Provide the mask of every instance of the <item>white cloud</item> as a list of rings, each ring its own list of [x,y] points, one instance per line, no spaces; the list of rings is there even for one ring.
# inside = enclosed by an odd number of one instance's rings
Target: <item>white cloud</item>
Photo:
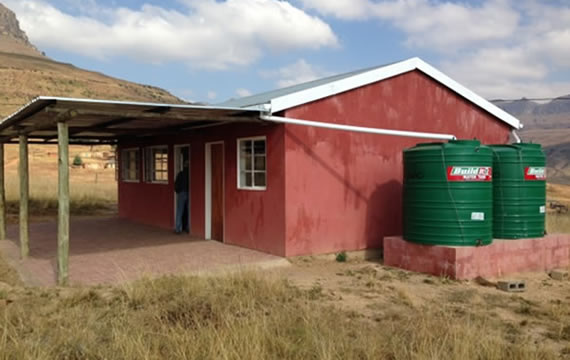
[[[466,2],[422,0],[299,0],[306,9],[313,9],[322,14],[346,20],[370,20],[386,22],[405,34],[405,44],[411,48],[438,54],[445,59],[440,65],[445,72],[482,95],[491,98],[497,97],[550,96],[570,93],[570,88],[566,82],[552,81],[557,71],[570,70],[570,7],[561,1],[517,0],[485,0],[474,5]]]
[[[208,100],[213,100],[217,98],[217,93],[214,91],[209,91],[208,90],[207,95]]]
[[[5,4],[16,12],[23,28],[28,34],[32,42],[41,48],[58,49],[105,60],[114,56],[128,56],[143,62],[158,63],[173,61],[183,61],[193,66],[219,69],[234,65],[244,65],[251,64],[267,52],[282,52],[295,49],[315,49],[338,46],[338,41],[330,26],[316,16],[312,16],[285,1],[271,0],[229,0],[222,2],[211,0],[181,0],[185,7],[184,11],[171,10],[158,6],[145,4],[137,10],[120,7],[105,7],[91,0],[86,8],[78,8],[80,15],[71,15],[58,9],[45,0],[4,0]],[[95,11],[83,11],[88,8]]]
[[[325,15],[331,15],[343,19],[356,19],[365,18],[369,16],[368,10],[375,5],[369,0],[301,0],[301,3],[307,8],[316,10]]]
[[[509,4],[507,0],[489,0],[478,6],[447,1],[436,2],[429,0],[388,0],[383,1],[361,0],[339,0],[335,1],[323,0],[299,0],[306,8],[314,9],[325,15],[331,15],[341,19],[349,20],[374,18],[389,22],[406,33],[408,44],[418,47],[452,52],[459,47],[492,40],[508,38],[516,31],[519,15]]]
[[[276,70],[264,71],[260,72],[261,76],[267,78],[276,79],[276,85],[281,88],[298,84],[314,80],[330,75],[330,73],[320,68],[310,64],[303,59],[299,59],[298,61],[289,65],[280,68]]]
[[[251,91],[247,89],[243,88],[239,88],[235,90],[237,91],[236,92],[237,96],[241,98],[242,97],[246,97],[252,95]]]

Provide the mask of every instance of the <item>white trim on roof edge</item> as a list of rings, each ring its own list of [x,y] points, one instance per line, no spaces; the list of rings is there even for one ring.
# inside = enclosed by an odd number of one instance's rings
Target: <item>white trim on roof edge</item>
[[[452,90],[458,94],[516,129],[521,129],[523,126],[519,120],[436,69],[419,58],[416,57],[372,70],[326,84],[303,90],[290,94],[275,98],[271,100],[271,113],[275,113],[314,101],[331,96],[357,88],[383,80],[414,70],[419,70],[430,77]]]

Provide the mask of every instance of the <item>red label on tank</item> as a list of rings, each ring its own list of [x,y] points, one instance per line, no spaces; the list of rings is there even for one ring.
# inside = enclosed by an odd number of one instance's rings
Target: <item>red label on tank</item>
[[[485,167],[475,166],[471,167],[467,166],[449,166],[447,169],[447,177],[448,181],[492,181],[492,167]]]
[[[526,167],[524,176],[525,180],[534,181],[542,180],[546,180],[546,169],[543,167]]]

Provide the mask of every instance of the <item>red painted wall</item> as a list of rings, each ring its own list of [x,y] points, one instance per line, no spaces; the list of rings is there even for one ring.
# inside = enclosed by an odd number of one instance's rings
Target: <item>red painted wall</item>
[[[191,230],[192,235],[201,238],[205,236],[205,143],[216,141],[224,141],[225,177],[224,181],[225,221],[224,231],[225,243],[256,249],[278,255],[285,255],[285,240],[284,189],[285,185],[284,166],[284,125],[235,124],[203,129],[176,136],[155,138],[150,141],[138,142],[121,142],[120,149],[129,147],[169,144],[169,183],[165,185],[141,183],[126,183],[119,180],[119,215],[132,220],[165,228],[172,229],[174,224],[174,195],[173,152],[175,144],[190,144],[191,149],[190,166],[190,196]],[[254,191],[237,189],[237,138],[252,136],[267,136],[267,189],[263,191]]]
[[[140,182],[118,182],[118,198],[119,206],[118,208],[119,216],[132,219],[142,223],[171,229],[174,217],[173,178],[173,158],[169,155],[168,162],[168,172],[169,184],[158,184],[147,183],[143,181],[143,173],[142,164],[139,164],[140,173],[139,176]],[[124,148],[138,148],[142,156],[143,149],[139,144],[130,144]],[[152,142],[146,145],[165,145],[168,143],[160,143]],[[169,146],[169,154],[172,154],[172,146]],[[120,158],[122,153],[119,150],[119,164],[121,164]]]
[[[403,175],[402,150],[427,140],[389,136],[365,134],[290,125],[285,126],[285,160],[286,178],[285,182],[286,256],[293,256],[380,247],[384,236],[399,235],[402,231],[402,179]],[[310,120],[390,129],[450,133],[460,138],[477,138],[486,143],[508,143],[510,127],[503,122],[465,100],[420,72],[414,71],[351,91],[287,110],[284,116]]]

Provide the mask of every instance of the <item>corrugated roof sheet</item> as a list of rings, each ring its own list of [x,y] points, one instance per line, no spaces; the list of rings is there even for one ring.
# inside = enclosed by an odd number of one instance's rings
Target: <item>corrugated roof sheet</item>
[[[249,96],[236,99],[232,99],[216,105],[222,106],[246,108],[269,103],[272,99],[291,94],[308,89],[323,85],[354,76],[363,73],[393,64],[393,63],[362,69],[315,80],[287,87],[269,91]]]
[[[0,122],[0,140],[6,141],[24,133],[31,139],[35,139],[49,141],[57,138],[57,125],[58,117],[67,113],[74,115],[65,121],[69,124],[69,135],[70,141],[115,141],[121,138],[130,137],[139,137],[175,134],[184,131],[206,127],[220,125],[231,122],[252,122],[259,121],[259,111],[231,107],[149,103],[117,101],[52,97],[38,97],[17,112]]]

